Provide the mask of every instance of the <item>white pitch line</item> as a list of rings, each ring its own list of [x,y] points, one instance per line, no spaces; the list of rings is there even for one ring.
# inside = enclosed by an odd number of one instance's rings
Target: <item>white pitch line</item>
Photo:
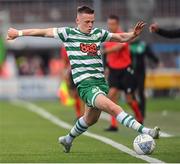
[[[110,115],[109,115],[105,113],[103,111],[100,117],[100,119],[102,119],[108,121],[110,120]],[[168,137],[172,137],[174,136],[170,134],[165,132],[160,131],[160,137],[165,137],[163,138]]]
[[[20,100],[12,100],[11,103],[13,103],[15,105],[22,106],[29,110],[30,111],[37,114],[47,120],[48,120],[58,126],[65,129],[71,129],[72,127],[71,125],[61,120],[57,117],[48,112],[43,108],[36,105],[32,103]],[[89,132],[86,132],[82,134],[84,135],[93,138],[109,145],[119,150],[132,156],[143,160],[150,163],[165,163],[165,162],[158,159],[154,158],[144,155],[137,155],[134,151],[127,147],[119,143],[114,141],[109,138]]]

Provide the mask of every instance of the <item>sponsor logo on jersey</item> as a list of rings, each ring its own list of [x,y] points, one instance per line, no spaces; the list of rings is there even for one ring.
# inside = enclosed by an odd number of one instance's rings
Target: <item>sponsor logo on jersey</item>
[[[96,56],[97,54],[97,45],[93,43],[94,44],[88,44],[80,43],[80,49],[83,53],[87,53],[87,55],[92,56]]]

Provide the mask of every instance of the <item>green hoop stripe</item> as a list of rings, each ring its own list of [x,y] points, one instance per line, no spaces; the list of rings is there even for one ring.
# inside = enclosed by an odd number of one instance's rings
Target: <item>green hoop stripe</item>
[[[86,71],[78,72],[72,75],[73,76],[73,80],[74,79],[82,75],[87,73],[92,74],[96,74],[100,73],[103,74],[104,72],[103,71],[95,70],[88,70]]]
[[[141,125],[138,130],[138,132],[142,133],[142,129],[145,127],[142,125]]]
[[[75,138],[75,136],[70,133],[68,134],[73,138]]]
[[[58,33],[59,38],[63,41],[65,42],[65,39],[62,33]]]
[[[127,121],[126,126],[127,127],[129,127],[131,121],[135,119],[131,116],[131,118]]]
[[[83,129],[87,129],[89,127],[85,127],[80,124],[79,119],[77,122],[79,126]]]
[[[124,125],[124,121],[130,116],[128,114],[122,121],[121,123]]]
[[[71,67],[72,69],[82,67],[88,67],[89,66],[95,68],[102,67],[104,66],[100,63],[96,63],[98,64],[87,64],[89,65],[85,64],[72,64]]]
[[[106,39],[108,35],[107,31],[101,40],[101,42],[104,42]]]
[[[78,131],[83,132],[85,131],[81,129],[80,129],[76,124],[75,127]]]

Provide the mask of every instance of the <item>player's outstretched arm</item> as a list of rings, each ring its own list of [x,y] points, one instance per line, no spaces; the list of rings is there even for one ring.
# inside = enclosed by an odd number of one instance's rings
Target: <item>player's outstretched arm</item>
[[[131,32],[126,33],[122,33],[118,34],[119,33],[113,33],[111,38],[110,41],[117,42],[128,42],[133,40],[140,35],[142,31],[146,24],[142,21],[139,21],[135,26],[133,31]]]
[[[53,32],[54,28],[40,29],[32,29],[18,30],[13,28],[9,28],[7,35],[7,40],[12,40],[18,38],[16,37],[27,36],[32,36],[47,37],[54,37],[54,36]]]

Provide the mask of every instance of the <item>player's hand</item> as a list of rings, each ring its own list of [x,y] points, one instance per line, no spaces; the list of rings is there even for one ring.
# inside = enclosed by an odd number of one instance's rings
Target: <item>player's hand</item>
[[[149,27],[149,31],[152,33],[153,32],[157,32],[159,28],[158,24],[154,23],[155,24],[151,24]]]
[[[142,21],[139,21],[135,26],[133,32],[134,36],[136,36],[140,35],[140,34],[145,26],[147,24]]]
[[[13,28],[9,28],[8,31],[6,39],[8,40],[12,40],[18,37],[18,30],[17,30]]]

